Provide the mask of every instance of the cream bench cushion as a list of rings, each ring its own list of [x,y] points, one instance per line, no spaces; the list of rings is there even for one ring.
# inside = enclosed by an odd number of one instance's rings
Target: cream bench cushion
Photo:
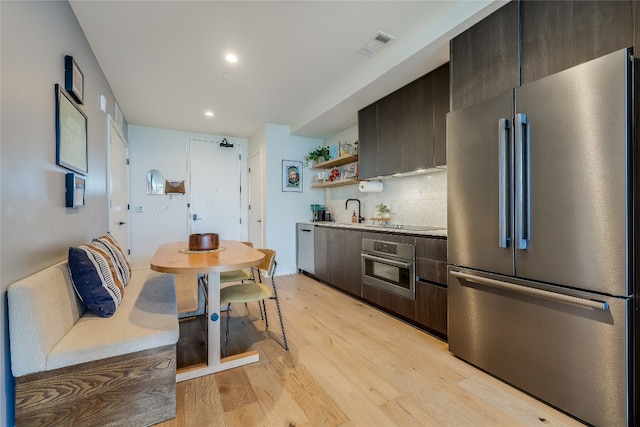
[[[178,341],[179,331],[175,291],[172,275],[157,273],[147,269],[133,271],[131,280],[126,289],[122,303],[111,318],[101,318],[86,309],[75,294],[68,271],[68,265],[65,261],[34,274],[11,285],[8,290],[11,357],[13,375],[17,377],[36,372],[40,372],[168,345],[174,345]]]

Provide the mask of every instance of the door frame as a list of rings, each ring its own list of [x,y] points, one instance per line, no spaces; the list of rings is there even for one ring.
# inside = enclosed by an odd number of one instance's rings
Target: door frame
[[[111,115],[107,113],[107,160],[108,164],[107,169],[108,176],[107,177],[107,192],[108,196],[107,201],[107,230],[110,231],[112,218],[111,209],[111,179],[113,172],[111,158],[111,145],[112,131],[115,130],[116,135],[121,139],[125,146],[127,162],[129,158],[129,145],[127,140],[124,136]],[[130,242],[131,234],[130,223],[131,225],[130,198],[130,172],[128,163],[127,164],[126,168],[125,187],[127,192],[126,197],[127,202],[126,219],[126,242],[121,242],[122,239],[118,239],[118,243],[122,246],[126,246],[125,251],[125,256],[130,257],[130,250],[131,246]]]
[[[247,163],[247,184],[248,192],[247,220],[248,224],[247,231],[248,240],[254,243],[258,247],[264,247],[265,237],[265,224],[264,220],[265,216],[264,189],[264,180],[262,176],[258,176],[260,184],[257,189],[251,188],[251,179],[250,174],[254,172],[249,172],[251,163],[256,160],[259,168],[255,173],[262,175],[263,161],[262,151],[261,149],[249,156]],[[253,221],[252,210],[248,207],[253,205],[251,202],[257,190],[257,196],[260,203],[258,216],[261,221],[260,234],[257,241],[257,238],[251,234],[251,222]]]

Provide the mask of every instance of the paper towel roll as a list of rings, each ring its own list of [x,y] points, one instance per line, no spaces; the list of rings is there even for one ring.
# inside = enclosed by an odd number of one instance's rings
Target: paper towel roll
[[[382,192],[383,188],[383,183],[380,181],[361,181],[359,184],[359,191],[362,192]]]

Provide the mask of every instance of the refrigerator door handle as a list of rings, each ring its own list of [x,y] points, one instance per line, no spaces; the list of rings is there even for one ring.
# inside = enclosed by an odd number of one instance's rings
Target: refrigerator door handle
[[[609,302],[586,299],[530,287],[522,286],[515,284],[478,276],[457,271],[451,270],[451,275],[464,280],[478,284],[515,292],[527,295],[535,296],[563,303],[571,304],[589,308],[605,311],[609,310]]]
[[[516,214],[517,218],[516,235],[516,248],[520,250],[526,250],[530,239],[529,230],[529,157],[528,149],[529,129],[526,113],[518,113],[515,117],[514,125],[515,135],[515,152],[516,164],[515,168],[516,192]]]
[[[510,244],[510,236],[508,236],[508,222],[507,218],[508,200],[508,170],[507,141],[508,131],[510,127],[508,118],[500,118],[498,121],[498,127],[499,159],[498,158],[499,169],[499,247],[504,248],[508,248]]]

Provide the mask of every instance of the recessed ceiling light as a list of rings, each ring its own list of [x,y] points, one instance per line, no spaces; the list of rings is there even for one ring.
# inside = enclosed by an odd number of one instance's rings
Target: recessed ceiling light
[[[229,53],[231,54],[227,54],[226,57],[225,57],[228,62],[232,63],[236,63],[238,61],[238,57],[236,55]]]
[[[205,114],[207,117],[213,117],[214,115],[215,114],[211,111],[206,111]]]

